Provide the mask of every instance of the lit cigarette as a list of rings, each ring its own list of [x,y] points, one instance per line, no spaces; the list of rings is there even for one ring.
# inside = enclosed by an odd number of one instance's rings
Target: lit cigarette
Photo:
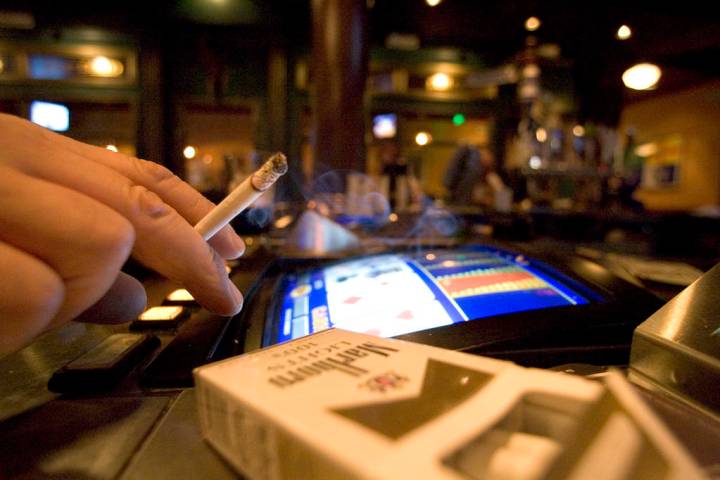
[[[210,238],[252,203],[276,182],[279,177],[286,173],[288,167],[285,155],[278,152],[270,157],[260,168],[248,177],[203,218],[194,226],[195,230],[202,235],[206,241]]]

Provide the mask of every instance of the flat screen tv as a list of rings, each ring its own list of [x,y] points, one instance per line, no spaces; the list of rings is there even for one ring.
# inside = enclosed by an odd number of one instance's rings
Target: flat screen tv
[[[36,100],[31,102],[30,107],[30,121],[54,131],[63,132],[69,130],[70,126],[70,113],[69,108],[65,105],[58,103],[49,102]]]

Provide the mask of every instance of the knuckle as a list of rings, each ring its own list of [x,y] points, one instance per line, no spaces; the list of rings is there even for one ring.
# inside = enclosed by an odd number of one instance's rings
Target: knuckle
[[[135,159],[135,166],[142,176],[149,176],[154,181],[159,182],[177,178],[168,168],[156,162],[140,159]]]
[[[135,230],[131,222],[119,214],[114,212],[105,217],[101,224],[97,226],[93,240],[97,251],[102,255],[109,258],[125,259],[131,250],[135,239]]]
[[[129,187],[129,192],[128,197],[132,203],[134,210],[139,212],[143,215],[155,218],[163,216],[171,211],[170,207],[156,194],[152,191],[141,185],[133,185]]]

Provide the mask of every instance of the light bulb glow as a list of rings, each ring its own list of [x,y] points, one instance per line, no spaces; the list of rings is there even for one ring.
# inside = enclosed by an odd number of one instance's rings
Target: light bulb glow
[[[547,131],[543,128],[538,128],[536,131],[536,138],[538,142],[543,143],[547,140]]]
[[[625,40],[629,39],[632,35],[632,31],[630,27],[627,25],[622,24],[618,29],[616,33],[616,37],[620,40]]]
[[[431,137],[429,133],[423,131],[416,133],[415,140],[416,144],[420,146],[424,146],[431,142]]]
[[[84,67],[85,73],[92,76],[105,77],[119,77],[124,71],[124,67],[121,61],[103,56],[96,56],[87,61]]]
[[[661,76],[661,69],[656,65],[648,63],[641,63],[633,66],[625,71],[622,76],[622,80],[626,87],[636,90],[647,90],[653,88],[659,80]]]
[[[114,152],[118,152],[118,147],[112,144],[109,144],[105,146],[106,149]]]
[[[635,154],[641,157],[645,157],[645,158],[653,156],[658,153],[658,146],[655,142],[651,142],[640,145],[635,148]]]
[[[193,159],[197,155],[197,151],[194,146],[189,146],[189,145],[184,148],[183,153],[184,157],[187,159]]]
[[[583,126],[581,125],[575,125],[572,130],[574,136],[579,137],[583,137],[585,134],[585,130]]]
[[[442,0],[426,0],[427,5],[431,7],[434,7],[440,4]]]
[[[541,22],[537,17],[533,16],[528,18],[525,22],[525,27],[527,31],[535,31],[540,28]]]
[[[538,65],[534,63],[532,63],[524,66],[522,70],[522,78],[538,78],[540,75],[540,69]]]
[[[450,89],[453,85],[453,79],[446,73],[439,72],[434,74],[429,77],[426,82],[426,86],[429,90],[440,91],[445,91]]]

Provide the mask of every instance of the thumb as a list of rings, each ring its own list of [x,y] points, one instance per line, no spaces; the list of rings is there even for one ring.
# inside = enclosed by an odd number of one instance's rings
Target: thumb
[[[107,324],[123,323],[134,320],[145,308],[147,303],[147,297],[144,287],[138,280],[123,272],[119,272],[118,276],[108,291],[94,304],[74,319],[80,322],[100,323]]]

